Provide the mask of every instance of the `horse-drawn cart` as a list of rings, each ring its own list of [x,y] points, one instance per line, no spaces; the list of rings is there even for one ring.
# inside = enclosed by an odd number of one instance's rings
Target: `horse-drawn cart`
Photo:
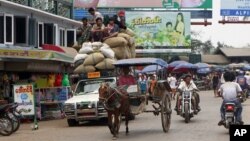
[[[127,103],[124,101],[128,100],[129,104],[130,111],[134,114],[139,114],[143,112],[151,112],[156,116],[161,114],[162,127],[164,132],[168,132],[170,127],[172,110],[171,109],[171,98],[170,93],[171,89],[166,79],[167,77],[166,69],[162,69],[159,71],[156,67],[155,75],[157,80],[154,88],[150,94],[144,93],[141,92],[140,87],[138,82],[139,80],[136,69],[141,66],[144,67],[150,65],[156,65],[160,68],[165,68],[167,65],[167,63],[161,59],[153,58],[135,58],[133,59],[128,59],[120,60],[115,63],[115,69],[117,76],[118,87],[114,88],[111,86],[103,84],[99,90],[99,97],[105,104],[103,105],[109,105],[109,103],[121,103],[119,104],[112,104],[107,109],[108,113],[110,113],[109,117],[111,117],[109,123],[109,127],[112,134],[113,134],[115,138],[119,131],[120,122],[120,118],[116,118],[119,120],[119,123],[115,122],[116,115],[115,109],[121,107],[127,107],[121,104]],[[124,86],[119,84],[119,79],[124,75],[122,71],[126,68],[130,70],[129,74],[126,74],[125,78],[129,78],[133,76],[136,81],[136,84],[131,84]],[[147,110],[146,105],[148,100],[152,102],[153,110]],[[110,102],[113,97],[118,98],[118,102]],[[124,96],[123,89],[127,92],[128,96]],[[128,133],[128,126],[125,131]],[[109,108],[113,105],[113,109]],[[120,112],[118,116],[122,115]],[[128,124],[126,119],[126,126]],[[126,118],[126,112],[124,113]],[[117,111],[122,111],[121,109]]]

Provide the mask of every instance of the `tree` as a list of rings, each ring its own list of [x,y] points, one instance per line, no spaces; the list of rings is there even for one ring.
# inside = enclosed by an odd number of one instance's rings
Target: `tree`
[[[202,53],[206,54],[210,54],[212,49],[214,49],[214,45],[213,47],[211,40],[207,40],[207,41],[203,43],[202,49]]]

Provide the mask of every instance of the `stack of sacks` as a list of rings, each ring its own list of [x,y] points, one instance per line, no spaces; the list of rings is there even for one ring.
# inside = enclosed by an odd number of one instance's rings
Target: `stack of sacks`
[[[114,69],[113,63],[116,61],[114,52],[107,44],[99,42],[95,42],[91,43],[90,42],[88,43],[83,43],[82,47],[79,51],[79,54],[76,55],[74,59],[75,64],[75,68],[74,73],[84,73],[93,72],[97,70],[101,70]]]
[[[136,54],[135,53],[135,49],[134,34],[132,30],[128,29],[119,33],[117,37],[110,38],[104,41],[104,43],[108,44],[115,53],[115,57],[118,59],[122,59],[135,58]]]

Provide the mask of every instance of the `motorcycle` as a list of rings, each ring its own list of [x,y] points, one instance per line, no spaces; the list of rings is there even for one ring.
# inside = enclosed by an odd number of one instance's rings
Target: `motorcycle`
[[[8,115],[7,113],[9,112],[9,107],[11,106],[7,105],[4,105],[0,107],[0,135],[7,136],[11,135],[13,132],[13,123],[11,119]]]
[[[236,103],[227,102],[229,103],[225,103],[224,107],[225,113],[225,122],[224,127],[228,129],[229,129],[230,125],[237,124],[236,121],[236,114],[237,108],[235,104]]]
[[[21,112],[17,111],[18,104],[16,103],[12,103],[14,104],[9,104],[10,107],[9,108],[8,113],[7,113],[11,120],[12,120],[13,126],[13,132],[15,132],[19,129],[21,121],[20,120],[21,116],[22,118]]]
[[[181,109],[181,114],[179,114],[183,117],[184,117],[186,123],[189,123],[190,119],[194,116],[194,109],[195,109],[193,105],[192,104],[192,100],[193,92],[191,91],[183,91],[182,94]]]

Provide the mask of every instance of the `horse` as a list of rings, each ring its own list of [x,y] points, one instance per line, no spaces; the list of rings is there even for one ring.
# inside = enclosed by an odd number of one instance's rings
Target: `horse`
[[[108,84],[110,83],[103,82],[105,83],[101,83],[99,90],[99,100],[104,106],[108,114],[108,126],[112,135],[113,135],[113,139],[115,139],[118,137],[121,119],[121,118],[122,113],[125,117],[126,133],[126,136],[129,132],[128,123],[130,114],[131,114],[129,101],[129,97],[127,93],[128,92],[126,92],[120,88],[110,88],[112,87]]]

